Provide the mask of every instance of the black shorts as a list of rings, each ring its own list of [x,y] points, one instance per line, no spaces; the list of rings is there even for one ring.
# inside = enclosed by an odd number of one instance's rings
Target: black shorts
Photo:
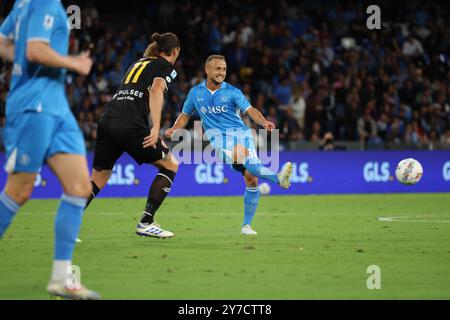
[[[97,131],[97,139],[94,152],[93,168],[97,170],[112,170],[115,163],[122,153],[126,152],[140,165],[143,163],[152,163],[166,157],[170,150],[160,138],[154,147],[143,148],[142,144],[145,138],[150,132],[150,128],[137,121],[114,117],[102,116],[98,124]]]

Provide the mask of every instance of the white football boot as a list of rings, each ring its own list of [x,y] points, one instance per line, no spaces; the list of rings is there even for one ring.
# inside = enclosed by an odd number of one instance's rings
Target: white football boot
[[[251,228],[251,226],[247,224],[248,225],[244,225],[241,230],[241,234],[246,235],[257,235],[257,232]]]
[[[288,162],[284,164],[282,168],[278,174],[279,184],[282,188],[287,189],[289,188],[291,184],[290,179],[292,172],[293,167],[291,162]]]
[[[76,241],[76,243],[80,243],[83,241],[81,239],[77,238]]]
[[[161,238],[170,238],[174,236],[174,235],[175,234],[170,231],[164,230],[160,227],[160,225],[154,222],[148,225],[144,224],[143,224],[139,222],[136,229],[136,234],[140,236],[152,237]]]
[[[67,285],[71,281],[63,280],[55,281],[57,280],[51,280],[47,286],[47,290],[50,295],[67,299],[76,300],[99,300],[100,298],[99,294],[96,292],[88,289],[81,284],[73,285]]]

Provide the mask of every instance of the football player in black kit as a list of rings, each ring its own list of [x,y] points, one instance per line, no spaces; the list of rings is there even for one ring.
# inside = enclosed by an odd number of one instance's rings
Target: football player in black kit
[[[93,189],[92,195],[88,200],[87,207],[91,201],[106,184],[111,175],[114,164],[123,152],[127,152],[138,164],[147,163],[152,165],[160,170],[154,179],[149,191],[147,202],[141,219],[137,226],[136,233],[142,236],[148,236],[160,238],[169,238],[175,236],[172,232],[162,229],[154,220],[154,215],[164,200],[170,189],[178,169],[178,163],[165,144],[159,137],[162,110],[164,99],[164,94],[168,89],[168,85],[175,80],[177,74],[173,66],[178,57],[180,50],[180,41],[174,33],[166,33],[162,34],[154,33],[151,38],[152,42],[146,50],[143,57],[131,66],[126,73],[119,88],[107,106],[98,123],[96,144],[94,152],[93,169],[91,178]],[[143,144],[144,138],[152,143],[150,147],[144,148]]]

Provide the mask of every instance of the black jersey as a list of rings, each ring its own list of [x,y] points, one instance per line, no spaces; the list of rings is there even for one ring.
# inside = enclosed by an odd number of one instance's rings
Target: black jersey
[[[119,88],[105,108],[105,116],[126,119],[135,122],[143,123],[147,124],[149,117],[149,90],[155,78],[161,78],[165,80],[167,87],[176,78],[177,74],[172,64],[162,57],[150,57],[141,59],[129,67],[126,73]]]

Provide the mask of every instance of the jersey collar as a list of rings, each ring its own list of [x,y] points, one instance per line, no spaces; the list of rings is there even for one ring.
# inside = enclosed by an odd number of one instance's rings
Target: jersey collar
[[[220,87],[216,92],[219,90],[223,89],[224,87],[225,89],[226,84],[225,80],[224,83],[223,81]],[[202,84],[202,86],[208,90],[207,86],[206,85],[206,81],[208,80],[204,80]]]

